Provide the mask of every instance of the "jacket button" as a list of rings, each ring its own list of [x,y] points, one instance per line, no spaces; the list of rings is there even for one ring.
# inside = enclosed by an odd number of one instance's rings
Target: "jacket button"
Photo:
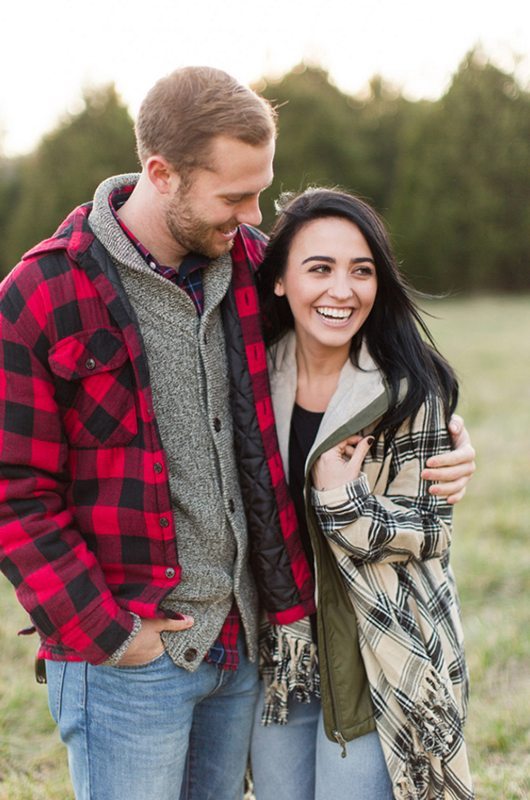
[[[235,503],[233,499],[231,497],[228,501],[228,507],[230,512],[233,513],[234,513],[235,509]]]
[[[165,517],[161,517],[159,520],[160,527],[161,527],[165,528],[169,526],[169,522],[167,518]]]
[[[91,370],[92,370],[96,367],[96,363],[95,359],[91,358],[88,358],[85,363],[85,365],[86,369]]]
[[[215,417],[213,421],[213,426],[215,431],[218,432],[221,430],[221,420],[217,417]]]
[[[191,662],[195,660],[197,656],[197,650],[194,648],[188,648],[184,653],[184,658],[187,662]]]
[[[172,567],[167,567],[165,571],[165,577],[169,579],[173,579],[175,576],[175,569]]]
[[[155,462],[153,466],[154,471],[158,474],[162,473],[163,469],[163,467],[161,463],[159,462]]]

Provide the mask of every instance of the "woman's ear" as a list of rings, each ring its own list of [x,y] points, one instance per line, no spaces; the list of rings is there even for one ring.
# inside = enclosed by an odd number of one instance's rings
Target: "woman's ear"
[[[285,296],[285,291],[282,279],[278,278],[274,286],[274,294],[277,296]]]

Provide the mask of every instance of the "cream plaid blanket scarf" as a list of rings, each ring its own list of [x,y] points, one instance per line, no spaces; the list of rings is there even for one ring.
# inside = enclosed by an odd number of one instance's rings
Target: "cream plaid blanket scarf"
[[[403,564],[373,564],[355,568],[344,554],[336,553],[359,624],[361,649],[371,689],[377,727],[394,790],[395,800],[472,800],[474,796],[463,734],[467,700],[467,673],[463,655],[459,611],[453,582],[446,558]],[[266,690],[266,700],[262,719],[265,724],[287,722],[287,700],[291,691],[299,700],[307,702],[312,692],[319,692],[317,653],[312,641],[309,620],[305,619],[292,626],[262,626],[261,661]]]

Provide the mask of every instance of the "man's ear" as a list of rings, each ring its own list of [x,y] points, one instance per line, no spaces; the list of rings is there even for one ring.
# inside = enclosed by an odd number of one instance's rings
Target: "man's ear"
[[[144,167],[149,179],[152,184],[160,194],[172,194],[178,187],[180,183],[180,177],[176,171],[164,157],[159,155],[152,155],[146,161]]]
[[[274,286],[274,294],[277,296],[283,296],[285,295],[285,291],[282,278],[278,278]]]

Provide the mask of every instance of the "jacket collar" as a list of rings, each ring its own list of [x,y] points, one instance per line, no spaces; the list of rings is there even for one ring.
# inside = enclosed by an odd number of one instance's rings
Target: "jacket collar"
[[[362,343],[359,359],[359,366],[355,366],[348,358],[342,369],[337,388],[324,415],[314,443],[308,458],[308,464],[313,455],[327,440],[331,440],[336,432],[345,425],[351,423],[355,431],[355,420],[359,421],[359,430],[377,419],[388,407],[386,387],[383,374],[369,353],[365,342]],[[288,475],[288,447],[292,412],[295,401],[297,380],[296,341],[294,331],[289,331],[282,339],[269,349],[268,357],[272,399],[281,454]]]

